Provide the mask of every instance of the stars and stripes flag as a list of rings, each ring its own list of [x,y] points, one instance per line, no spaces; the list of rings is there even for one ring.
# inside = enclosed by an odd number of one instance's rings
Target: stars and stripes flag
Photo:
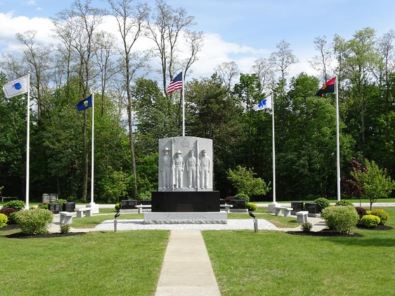
[[[170,83],[167,88],[166,91],[167,94],[170,94],[174,92],[183,88],[183,83],[182,72],[180,72]]]

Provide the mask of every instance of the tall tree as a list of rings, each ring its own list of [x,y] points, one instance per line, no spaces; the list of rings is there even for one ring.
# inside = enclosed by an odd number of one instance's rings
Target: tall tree
[[[135,44],[141,35],[143,28],[143,24],[147,17],[148,10],[146,5],[137,4],[134,0],[109,0],[113,14],[116,19],[118,26],[118,30],[122,40],[123,53],[122,54],[122,72],[124,80],[124,86],[126,90],[128,124],[129,145],[131,156],[131,167],[134,178],[133,197],[137,196],[138,189],[137,186],[136,160],[133,127],[133,115],[132,88],[131,83],[137,66],[133,64],[132,56]]]
[[[273,52],[270,57],[270,60],[276,68],[276,70],[280,72],[280,79],[284,81],[285,80],[288,73],[289,67],[293,64],[297,62],[297,58],[296,57],[293,53],[289,43],[283,40],[278,43],[276,47],[277,51]]]

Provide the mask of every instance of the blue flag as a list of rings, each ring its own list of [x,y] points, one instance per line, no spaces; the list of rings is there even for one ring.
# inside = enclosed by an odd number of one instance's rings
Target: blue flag
[[[91,107],[92,107],[92,95],[89,95],[89,96],[79,101],[76,105],[76,107],[78,111],[82,111]]]

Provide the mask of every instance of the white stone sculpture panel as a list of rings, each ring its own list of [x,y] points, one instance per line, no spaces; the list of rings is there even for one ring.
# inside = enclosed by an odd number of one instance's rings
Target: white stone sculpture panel
[[[195,137],[173,137],[171,138],[164,138],[159,140],[159,170],[158,191],[213,191],[213,147],[211,139]]]

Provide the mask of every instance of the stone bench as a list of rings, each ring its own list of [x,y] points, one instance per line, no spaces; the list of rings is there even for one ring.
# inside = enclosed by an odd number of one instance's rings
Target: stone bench
[[[284,217],[288,217],[291,213],[291,211],[294,209],[290,208],[281,206],[278,206],[274,207],[274,212],[277,217],[282,211]]]
[[[143,209],[151,209],[151,205],[145,205],[142,204],[134,206],[138,209],[138,214],[141,214],[143,211]]]
[[[296,212],[297,222],[301,224],[302,224],[307,222],[307,218],[309,213],[308,211],[298,211],[300,212]]]
[[[83,216],[90,217],[92,214],[92,209],[90,208],[78,208],[80,209],[76,209],[77,216],[78,218],[82,218]]]
[[[72,223],[73,213],[69,212],[60,212],[60,224],[62,225],[66,224],[70,224]]]
[[[231,208],[233,208],[233,205],[229,204],[228,204],[224,203],[226,204],[222,204],[221,203],[220,208],[224,208],[226,213],[229,213]]]

